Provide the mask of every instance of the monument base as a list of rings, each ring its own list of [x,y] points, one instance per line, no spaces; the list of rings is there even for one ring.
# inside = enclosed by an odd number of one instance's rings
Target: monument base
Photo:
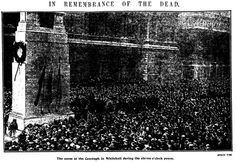
[[[18,130],[22,131],[28,124],[33,124],[37,123],[38,124],[42,124],[49,123],[55,120],[63,119],[68,118],[71,116],[72,117],[74,117],[74,113],[72,112],[70,112],[64,115],[54,114],[46,114],[41,116],[35,117],[24,117],[20,114],[15,112],[11,112],[9,116],[8,122],[8,126],[13,120],[14,119],[16,119],[18,126]]]

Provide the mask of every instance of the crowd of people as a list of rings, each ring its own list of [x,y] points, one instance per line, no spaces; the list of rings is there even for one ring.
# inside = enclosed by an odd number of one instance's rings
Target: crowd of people
[[[71,106],[73,112],[87,112],[62,120],[55,120],[51,123],[40,125],[36,124],[27,126],[18,137],[16,141],[5,142],[5,150],[10,151],[38,151],[73,150],[84,151],[101,150],[105,151],[110,150],[195,150],[228,150],[232,149],[231,97],[229,83],[221,82],[215,83],[216,89],[220,88],[224,89],[224,93],[211,89],[197,81],[185,82],[181,81],[176,83],[168,83],[163,85],[138,83],[130,84],[93,87],[79,87],[72,93]],[[208,83],[210,88],[212,83]]]

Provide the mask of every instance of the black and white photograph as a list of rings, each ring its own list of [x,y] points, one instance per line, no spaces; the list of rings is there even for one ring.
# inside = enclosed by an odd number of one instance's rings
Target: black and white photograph
[[[4,130],[5,136],[4,147],[6,151],[36,151],[75,150],[79,151],[140,150],[232,150],[231,98],[230,11],[200,12],[91,12],[87,13],[73,12],[28,12],[2,13],[3,18],[4,94]]]
[[[184,152],[189,153],[224,152],[215,156],[226,156],[225,152],[233,152],[233,146],[232,63],[232,10],[158,11],[63,11],[23,11],[1,11],[2,79],[2,147],[4,154],[15,153],[55,153],[59,155],[66,152],[81,153],[112,153],[117,152],[126,154],[137,153],[175,153]],[[84,1],[63,1],[63,7],[100,7],[104,6],[111,7],[113,1],[98,1],[92,2]],[[105,157],[106,160],[176,160],[172,159],[159,159],[154,159],[127,159],[116,157]],[[180,3],[176,1],[168,4],[178,8]],[[94,159],[80,159],[96,161],[104,159]],[[75,160],[58,158],[53,160]],[[49,1],[49,5],[55,5],[53,1]]]

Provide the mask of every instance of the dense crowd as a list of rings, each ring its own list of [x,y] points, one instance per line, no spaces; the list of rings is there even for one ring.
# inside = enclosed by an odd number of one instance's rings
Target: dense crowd
[[[72,93],[72,103],[71,107],[74,112],[81,110],[86,113],[77,115],[68,119],[60,120],[56,120],[48,124],[41,125],[33,124],[28,125],[20,135],[16,141],[5,142],[5,150],[14,151],[30,151],[77,150],[81,151],[94,150],[182,150],[227,150],[232,149],[231,106],[230,90],[229,83],[225,82],[220,82],[214,83],[217,87],[208,89],[213,85],[209,82],[207,86],[196,81],[189,82],[167,83],[165,85],[147,84],[131,84],[93,87],[80,87]],[[225,89],[220,92],[219,88]]]

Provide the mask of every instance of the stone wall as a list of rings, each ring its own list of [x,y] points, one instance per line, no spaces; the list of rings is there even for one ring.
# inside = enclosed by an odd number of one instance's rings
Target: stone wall
[[[129,80],[130,82],[139,81],[141,72],[138,67],[141,64],[142,56],[141,50],[138,48],[133,48],[114,46],[97,45],[87,44],[82,44],[70,43],[70,48],[71,80],[71,86],[74,87],[79,84],[86,84],[90,82],[104,82],[102,83],[108,82],[112,83],[113,82],[125,82]]]
[[[91,79],[107,80],[123,82],[129,80],[130,82],[144,79],[145,80],[158,80],[162,77],[167,79],[166,72],[176,75],[174,71],[177,60],[178,48],[175,42],[176,29],[178,14],[174,13],[142,12],[104,12],[100,13],[67,13],[64,18],[69,40],[69,48],[71,68],[71,85],[75,86],[78,83],[87,82]]]
[[[144,59],[142,67],[146,70],[144,74],[145,76],[146,74],[146,80],[150,82],[160,83],[173,81],[177,80],[181,78],[180,63],[180,61],[178,57],[179,53],[179,51],[177,50],[145,50],[146,57]]]

